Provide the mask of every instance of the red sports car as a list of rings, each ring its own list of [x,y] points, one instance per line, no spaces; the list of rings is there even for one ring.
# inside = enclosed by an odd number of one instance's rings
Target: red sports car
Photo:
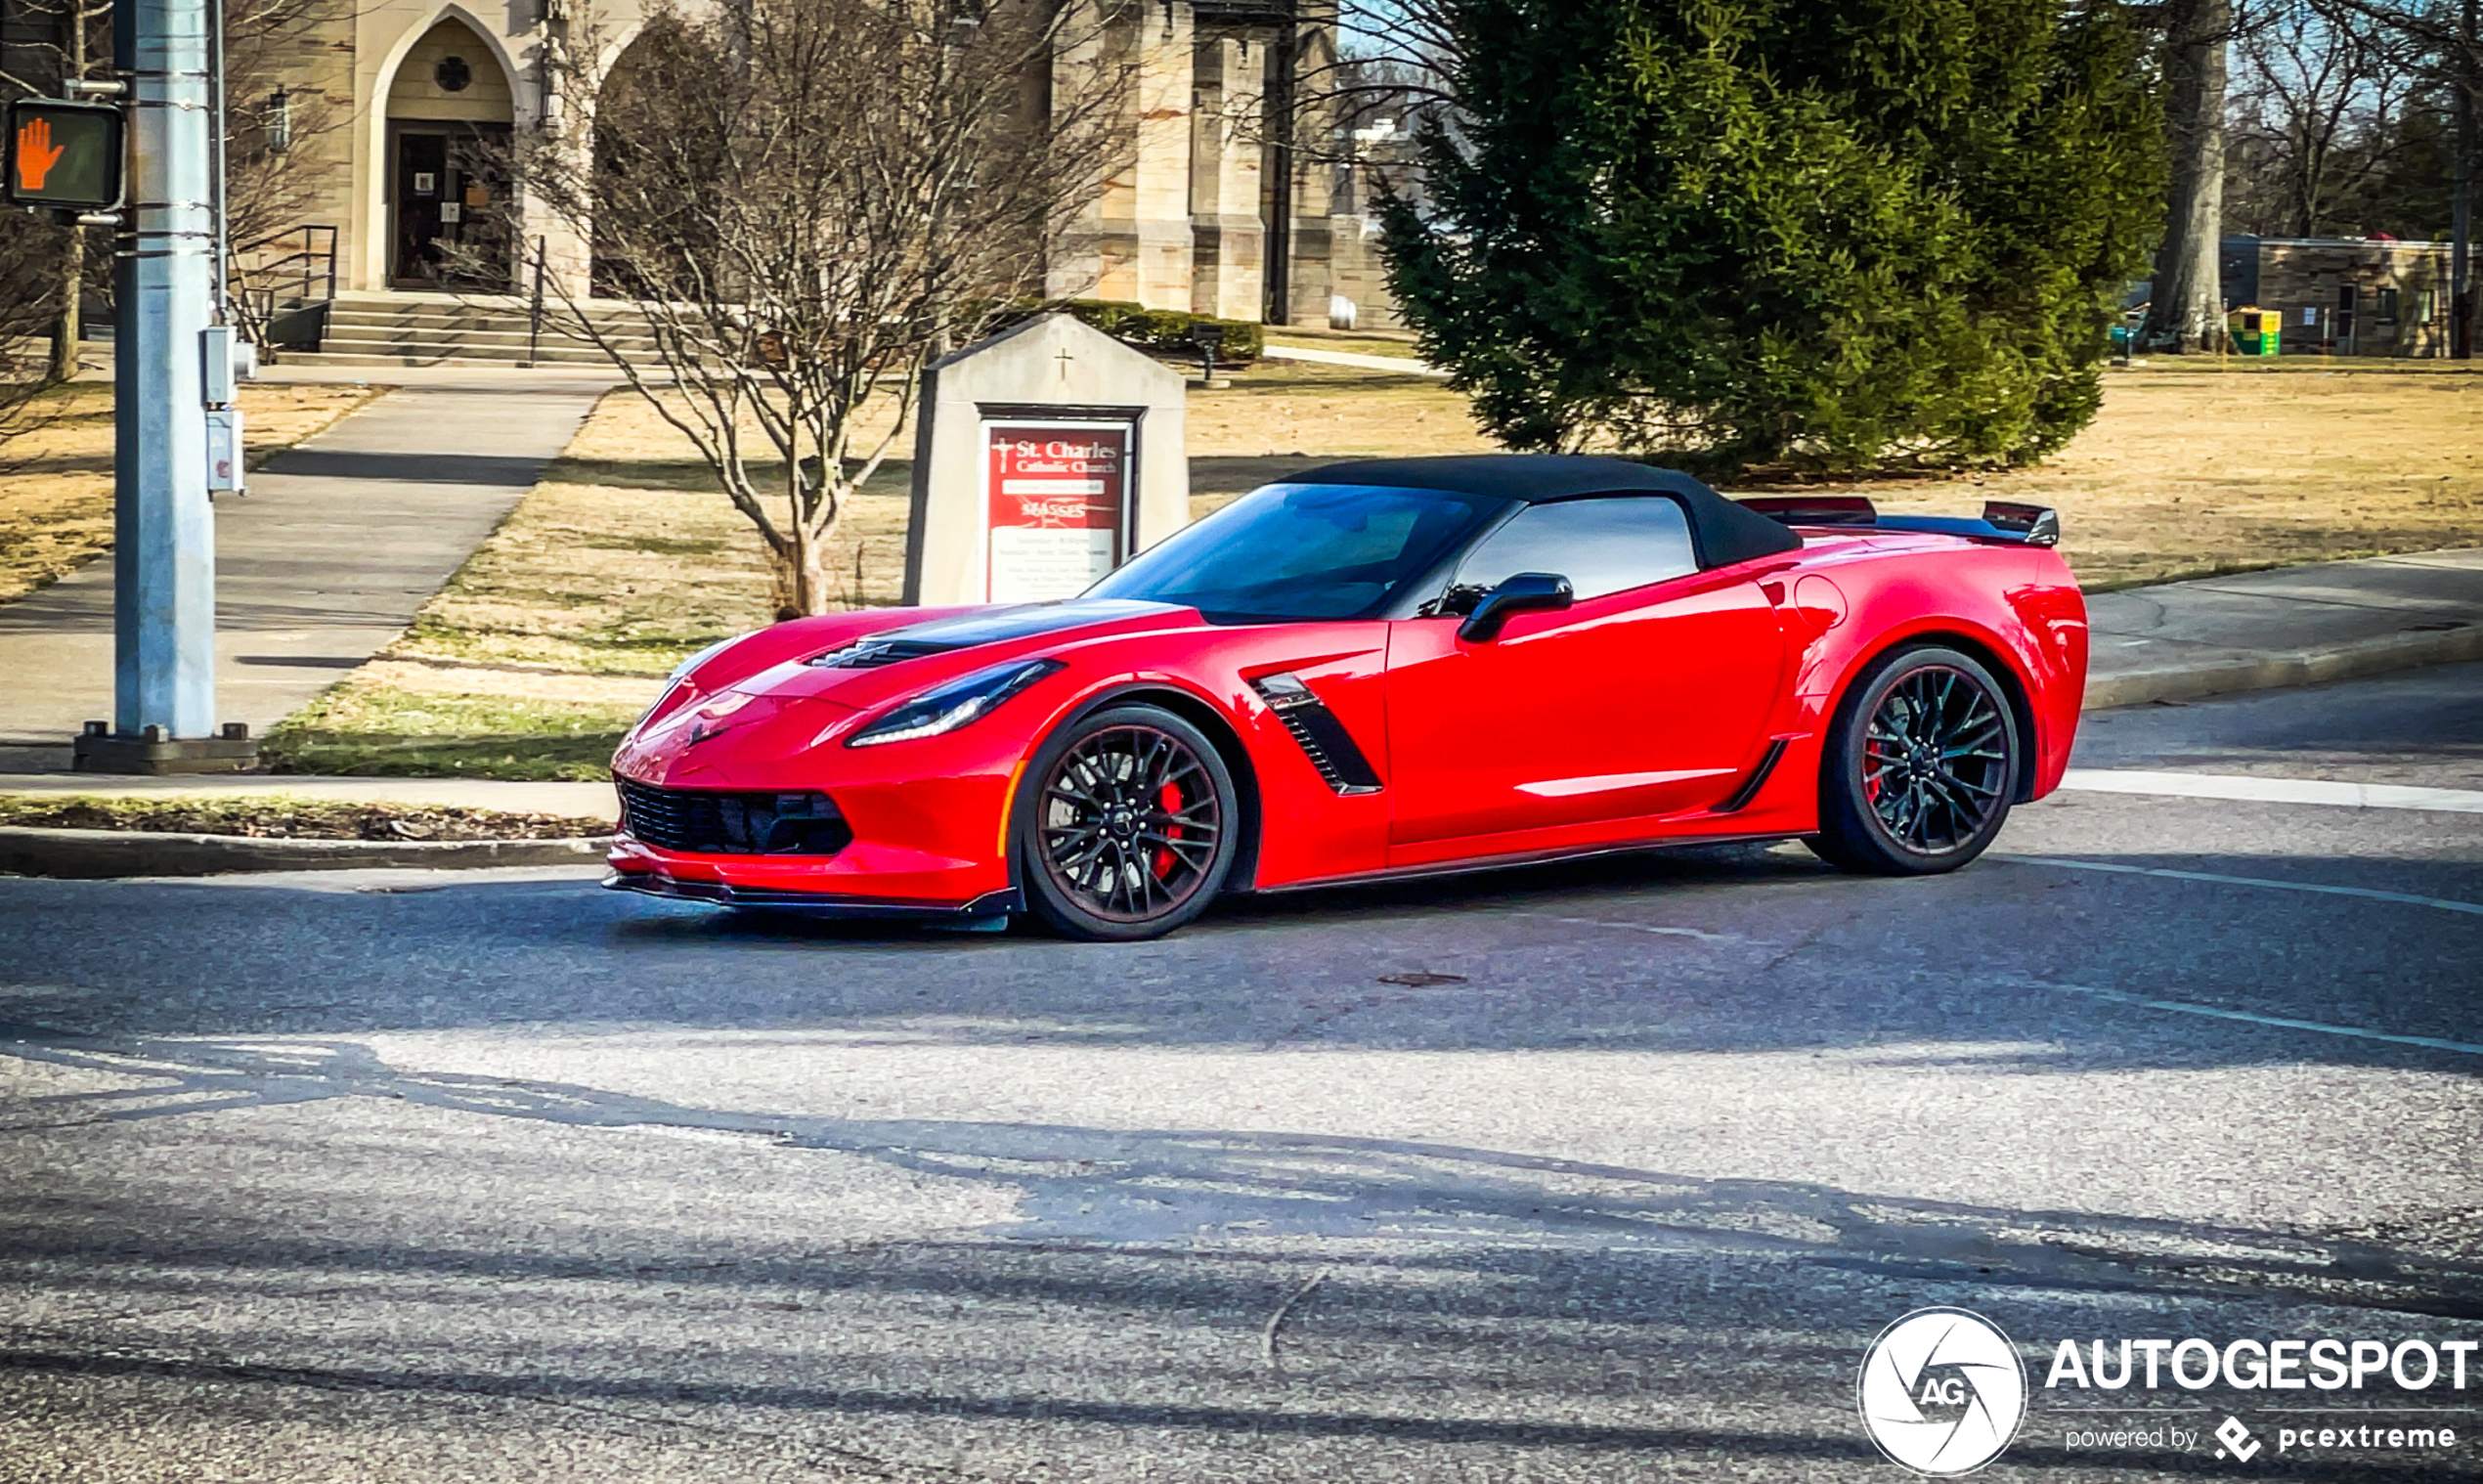
[[[730,905],[997,924],[1013,913],[1083,939],[1145,939],[1188,923],[1223,892],[1271,892],[1691,842],[1798,837],[1841,868],[1896,875],[1948,871],[1978,856],[2018,803],[2052,791],[2070,756],[2086,663],[2086,615],[2048,509],[1992,503],[1981,519],[1880,516],[1861,499],[1729,501],[1681,473],[1590,457],[1495,456],[1339,462],[1259,489],[1141,554],[1073,600],[1004,607],[869,610],[785,623],[714,647],[685,664],[614,760],[624,815],[606,886]]]

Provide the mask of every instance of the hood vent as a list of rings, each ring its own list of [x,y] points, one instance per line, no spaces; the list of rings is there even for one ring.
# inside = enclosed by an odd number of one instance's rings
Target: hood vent
[[[1178,614],[1184,610],[1175,605],[1141,600],[1076,599],[1042,603],[974,609],[950,617],[907,625],[865,637],[806,661],[818,668],[872,669],[928,656],[1158,614]]]
[[[932,655],[949,652],[963,646],[937,641],[882,637],[873,637],[814,657],[805,663],[813,667],[856,670],[875,669]]]

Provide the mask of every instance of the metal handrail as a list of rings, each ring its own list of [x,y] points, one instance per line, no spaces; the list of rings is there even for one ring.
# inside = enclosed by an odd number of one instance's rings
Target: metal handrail
[[[530,315],[528,354],[524,364],[530,368],[538,361],[545,304],[545,238],[539,236],[535,244]]]
[[[305,224],[236,248],[235,257],[283,243],[298,234],[303,241],[302,247],[271,262],[254,263],[246,272],[251,279],[288,279],[298,264],[301,299],[310,300],[313,282],[324,273],[325,281],[322,301],[332,301],[336,295],[338,228],[332,225]],[[252,285],[253,291],[265,295],[272,303],[280,285],[271,282]],[[320,234],[326,235],[324,246],[315,241]]]
[[[292,310],[306,310],[332,303],[337,293],[337,227],[321,224],[303,224],[234,248],[228,256],[228,293],[249,340],[267,350],[267,330],[280,315],[280,300],[292,290]],[[298,237],[301,246],[273,259],[261,259],[243,267],[242,256],[288,245]],[[322,290],[315,300],[314,286]]]

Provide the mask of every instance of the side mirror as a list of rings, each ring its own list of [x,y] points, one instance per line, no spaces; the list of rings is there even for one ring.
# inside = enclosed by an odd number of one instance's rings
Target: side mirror
[[[1574,600],[1572,586],[1564,576],[1532,572],[1515,574],[1486,592],[1458,630],[1459,639],[1475,644],[1495,640],[1509,618],[1521,612],[1569,609]]]

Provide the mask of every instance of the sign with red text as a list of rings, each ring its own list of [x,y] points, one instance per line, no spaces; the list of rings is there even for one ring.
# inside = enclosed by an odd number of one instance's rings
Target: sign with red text
[[[1074,596],[1116,566],[1124,555],[1134,428],[1127,422],[1009,422],[985,424],[988,539],[985,598],[994,603],[1032,602]]]

